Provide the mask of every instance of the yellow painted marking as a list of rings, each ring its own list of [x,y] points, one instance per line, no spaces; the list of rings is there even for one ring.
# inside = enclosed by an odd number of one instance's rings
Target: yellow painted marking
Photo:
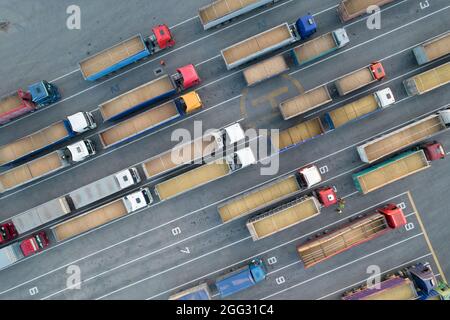
[[[442,269],[436,254],[433,248],[430,240],[426,231],[426,230],[416,206],[414,202],[410,191],[408,189],[407,194],[413,208],[414,212],[415,212],[420,226],[428,246],[435,261],[439,272],[444,281],[447,283],[447,281],[444,273]]]
[[[282,77],[283,77],[287,80],[293,83],[293,84],[296,88],[299,94],[303,94],[305,91],[304,87],[302,85],[299,80],[298,80],[287,74],[283,74]]]

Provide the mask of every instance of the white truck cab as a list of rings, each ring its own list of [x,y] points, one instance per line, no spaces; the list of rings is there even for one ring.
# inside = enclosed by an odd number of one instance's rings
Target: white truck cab
[[[82,140],[70,145],[63,149],[63,159],[67,160],[71,162],[80,162],[93,155],[96,153],[94,145],[91,140],[87,139],[86,140]]]
[[[390,88],[386,88],[375,92],[374,95],[380,108],[385,108],[395,103],[396,101],[391,89]]]
[[[119,172],[115,174],[115,178],[117,181],[121,189],[124,189],[134,185],[140,182],[142,180],[141,179],[136,168],[133,167]]]
[[[153,196],[152,198],[151,192],[149,188],[143,188],[138,191],[128,195],[123,198],[123,201],[128,213],[130,213],[146,207],[153,203]]]
[[[300,182],[304,188],[310,188],[310,187],[319,183],[323,180],[322,179],[319,169],[315,165],[311,165],[300,169],[298,172],[300,177]]]
[[[236,170],[244,168],[256,163],[257,162],[251,148],[247,147],[248,148],[244,148],[237,151],[232,155],[231,156],[227,156],[226,160],[230,167],[232,171],[236,171]]]
[[[239,123],[235,123],[235,124],[229,126],[221,130],[217,131],[211,134],[214,136],[217,145],[219,149],[224,147],[226,145],[224,144],[230,145],[234,144],[245,139],[245,135],[244,131]]]
[[[67,121],[68,120],[72,130],[76,133],[82,133],[89,130],[96,128],[97,126],[94,120],[93,115],[89,112],[79,112],[77,113],[67,117]]]

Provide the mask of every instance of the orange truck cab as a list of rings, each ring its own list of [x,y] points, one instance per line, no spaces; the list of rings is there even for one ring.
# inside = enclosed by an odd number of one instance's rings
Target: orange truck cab
[[[382,80],[385,76],[385,72],[383,66],[381,62],[372,62],[371,66],[370,64],[370,69],[373,75],[374,79],[378,80]]]

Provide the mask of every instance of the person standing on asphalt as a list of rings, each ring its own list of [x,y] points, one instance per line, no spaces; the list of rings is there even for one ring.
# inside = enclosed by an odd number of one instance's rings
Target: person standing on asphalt
[[[343,209],[345,208],[345,200],[340,198],[338,200],[338,208],[336,209],[338,213],[341,213],[339,214],[343,213]]]

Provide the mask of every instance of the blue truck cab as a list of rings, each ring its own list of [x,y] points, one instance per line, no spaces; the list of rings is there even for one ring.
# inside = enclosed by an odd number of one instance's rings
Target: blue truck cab
[[[418,263],[408,268],[407,268],[406,272],[413,282],[415,286],[420,300],[438,299],[443,300],[450,300],[450,291],[449,286],[444,283],[438,283],[429,263],[425,263]]]
[[[42,107],[50,105],[58,101],[61,97],[58,88],[54,85],[44,80],[39,82],[38,82],[29,86],[28,89],[32,97],[32,101],[39,107]]]
[[[312,15],[308,14],[308,15],[303,16],[298,19],[295,24],[295,26],[299,35],[301,39],[305,39],[310,37],[312,35],[317,31],[317,25]]]
[[[217,279],[215,283],[221,297],[223,298],[233,294],[251,287],[264,280],[267,274],[265,266],[261,259],[255,259],[247,265],[222,276]]]

